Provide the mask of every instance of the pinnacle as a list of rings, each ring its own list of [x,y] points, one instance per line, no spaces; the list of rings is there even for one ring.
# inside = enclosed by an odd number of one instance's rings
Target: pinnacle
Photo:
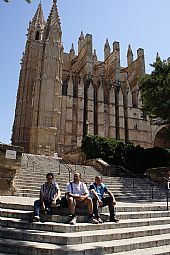
[[[43,12],[41,1],[40,2],[38,6],[37,10],[32,20],[32,25],[36,26],[40,26],[38,25],[43,26],[41,25],[45,26],[45,22]]]
[[[109,42],[107,37],[106,39],[105,46],[105,48],[110,48]]]

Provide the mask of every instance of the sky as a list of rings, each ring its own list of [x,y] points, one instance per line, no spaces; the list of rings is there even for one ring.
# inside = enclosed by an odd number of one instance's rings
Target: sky
[[[153,70],[150,65],[155,61],[157,51],[162,59],[167,59],[170,55],[170,41],[169,20],[170,0],[107,0],[58,0],[57,3],[62,29],[62,39],[65,52],[69,52],[72,43],[74,43],[75,51],[77,52],[78,39],[82,30],[84,34],[92,34],[93,38],[93,47],[97,52],[98,59],[103,61],[103,49],[107,37],[111,48],[114,41],[120,42],[121,66],[127,66],[126,59],[128,45],[130,44],[134,54],[134,58],[136,58],[136,52],[138,48],[143,48],[145,52],[146,72],[149,73]],[[9,144],[11,141],[12,128],[15,111],[16,99],[22,54],[25,48],[27,30],[29,23],[32,19],[37,9],[40,0],[33,0],[30,5],[24,0],[11,0],[10,3],[6,3],[2,0],[0,0],[0,142]],[[52,0],[41,0],[45,19],[47,19],[52,5]]]

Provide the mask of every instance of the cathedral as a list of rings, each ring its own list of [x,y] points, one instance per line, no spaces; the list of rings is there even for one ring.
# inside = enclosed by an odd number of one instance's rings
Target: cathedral
[[[145,73],[145,66],[144,51],[141,47],[137,51],[137,58],[134,59],[132,50],[129,44],[127,54],[127,67],[120,66],[120,49],[119,42],[115,41],[111,47],[107,38],[103,48],[104,52],[104,61],[98,60],[96,52],[93,48],[92,35],[81,32],[78,42],[78,51],[76,55],[73,43],[69,53],[64,52],[62,40],[62,30],[56,0],[54,0],[47,21],[44,20],[42,4],[40,3],[34,16],[29,25],[26,44],[22,59],[17,96],[15,114],[12,133],[12,144],[24,147],[24,151],[28,153],[51,155],[55,153],[61,155],[81,146],[81,142],[83,137],[88,134],[93,134],[118,139],[138,145],[138,144],[145,148],[154,146],[165,145],[166,141],[162,139],[163,127],[158,125],[153,125],[148,116],[145,116],[141,109],[140,90],[139,78]]]

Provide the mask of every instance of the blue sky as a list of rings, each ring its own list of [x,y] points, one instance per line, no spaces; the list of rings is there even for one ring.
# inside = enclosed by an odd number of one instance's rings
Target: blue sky
[[[146,66],[146,70],[149,74],[152,70],[149,65],[155,60],[156,53],[159,52],[162,59],[167,59],[170,55],[170,41],[169,20],[170,0],[121,0],[117,1],[113,0],[57,0],[58,8],[61,21],[63,35],[62,39],[65,51],[68,52],[73,42],[77,51],[77,41],[82,29],[84,34],[88,33],[93,35],[93,46],[97,51],[98,59],[103,61],[103,49],[106,38],[108,38],[111,48],[114,41],[120,41],[121,57],[121,65],[126,67],[126,55],[129,42],[130,43],[136,59],[136,52],[138,48],[144,48],[145,52]],[[6,143],[10,143],[11,133],[14,116],[20,68],[20,61],[22,57],[22,53],[25,49],[26,35],[29,22],[35,13],[40,0],[32,0],[32,4],[28,4],[23,0],[12,0],[8,4],[0,0],[0,32],[1,36],[0,43],[0,142]],[[44,16],[47,20],[52,4],[52,0],[41,0],[43,6]]]

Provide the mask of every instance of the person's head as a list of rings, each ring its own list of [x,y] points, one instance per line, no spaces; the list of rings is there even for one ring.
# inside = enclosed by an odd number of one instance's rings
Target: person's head
[[[54,177],[53,173],[47,173],[46,176],[47,182],[50,183],[53,181]]]
[[[81,177],[80,173],[76,172],[75,174],[74,172],[74,181],[75,183],[79,183]]]
[[[96,176],[95,179],[95,183],[98,185],[100,185],[102,181],[102,177],[100,176]]]

